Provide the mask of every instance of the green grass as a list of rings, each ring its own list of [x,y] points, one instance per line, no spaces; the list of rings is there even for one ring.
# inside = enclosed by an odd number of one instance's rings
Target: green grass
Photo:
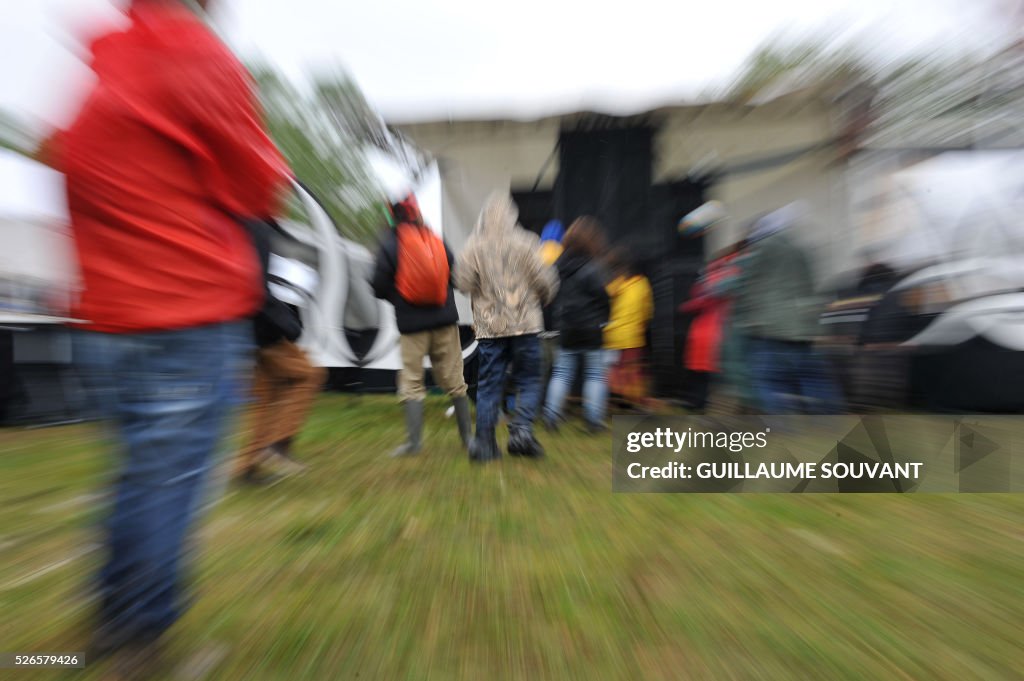
[[[1021,679],[1024,620],[1024,497],[1008,495],[612,495],[609,439],[572,431],[540,436],[550,456],[542,463],[509,459],[482,469],[470,466],[440,400],[429,401],[425,452],[417,459],[394,461],[384,455],[401,440],[399,407],[391,398],[332,395],[322,397],[297,447],[312,472],[261,491],[230,488],[202,525],[197,604],[172,631],[171,652],[185,669],[206,652],[216,661],[202,678],[222,680],[444,679]],[[88,634],[87,580],[100,557],[94,526],[101,513],[96,498],[112,467],[93,425],[0,433],[0,651],[81,651]],[[13,679],[103,678],[102,664],[81,672],[5,672]]]

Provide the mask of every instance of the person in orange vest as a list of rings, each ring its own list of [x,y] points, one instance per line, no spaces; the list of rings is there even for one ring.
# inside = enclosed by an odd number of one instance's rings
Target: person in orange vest
[[[407,441],[392,452],[393,457],[413,456],[420,453],[426,391],[424,381],[423,357],[430,357],[434,379],[452,400],[460,437],[464,448],[469,446],[472,430],[458,324],[459,317],[455,304],[451,272],[455,260],[446,243],[425,223],[414,195],[408,194],[405,198],[391,205],[389,210],[394,227],[385,233],[378,253],[372,283],[376,297],[393,303],[400,334],[402,368],[399,373],[399,398],[405,410]]]

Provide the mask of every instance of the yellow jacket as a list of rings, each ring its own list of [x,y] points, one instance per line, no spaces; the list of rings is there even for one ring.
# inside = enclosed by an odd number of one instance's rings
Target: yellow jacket
[[[607,285],[607,289],[611,302],[609,322],[604,329],[604,348],[612,350],[621,350],[645,347],[645,336],[646,328],[653,315],[653,294],[648,279],[640,274],[629,278],[619,277]]]

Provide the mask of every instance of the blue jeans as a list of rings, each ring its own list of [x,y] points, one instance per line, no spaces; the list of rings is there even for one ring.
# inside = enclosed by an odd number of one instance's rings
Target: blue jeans
[[[235,335],[235,348],[232,354],[236,366],[228,369],[230,378],[224,382],[226,393],[227,408],[221,430],[224,434],[237,432],[247,405],[252,399],[252,385],[255,374],[255,364],[257,347],[252,333],[246,332]],[[210,510],[218,503],[228,482],[228,473],[220,476],[212,475],[207,476],[204,485],[197,498],[198,508],[196,512],[205,512]],[[231,459],[236,453],[229,437],[222,437],[214,453],[211,468],[216,468],[221,462]]]
[[[180,330],[132,334],[78,333],[75,338],[75,358],[93,398],[113,427],[123,458],[107,527],[107,560],[99,576],[100,606],[98,634],[115,645],[154,639],[175,622],[182,612],[180,575],[188,532],[200,503],[215,449],[223,433],[234,394],[241,382],[242,356],[252,329],[249,323],[233,322]]]
[[[510,429],[522,429],[531,430],[538,409],[540,397],[540,345],[537,335],[531,334],[504,338],[481,339],[478,345],[479,367],[477,393],[477,432],[486,437],[493,433],[496,427],[506,379],[506,370],[511,362],[513,379],[517,392],[515,410],[510,419]]]
[[[751,382],[754,394],[763,413],[771,415],[800,413],[821,414],[839,414],[843,407],[843,400],[829,366],[815,349],[809,344],[790,343],[762,338],[751,338],[749,342],[751,369]]]
[[[583,398],[584,416],[587,422],[594,425],[603,425],[606,413],[608,394],[608,368],[616,355],[615,351],[606,351],[602,349],[584,350],[559,348],[553,366],[544,412],[545,419],[553,421],[561,418],[565,400],[573,386],[581,359],[584,367],[583,386]]]

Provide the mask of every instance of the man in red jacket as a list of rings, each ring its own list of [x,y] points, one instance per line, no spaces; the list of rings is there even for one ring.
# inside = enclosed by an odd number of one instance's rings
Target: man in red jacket
[[[102,409],[112,422],[124,455],[108,529],[108,554],[100,578],[100,613],[92,653],[121,653],[121,658],[149,658],[158,639],[182,613],[180,576],[186,539],[215,448],[226,423],[226,411],[251,334],[250,318],[262,302],[261,274],[254,248],[239,219],[271,216],[277,209],[289,177],[287,166],[265,132],[249,74],[197,15],[196,3],[183,0],[133,0],[128,11],[129,27],[101,37],[91,46],[96,83],[72,125],[46,142],[39,155],[66,175],[67,197],[80,271],[80,293],[72,316],[85,321],[76,336],[75,355]]]

